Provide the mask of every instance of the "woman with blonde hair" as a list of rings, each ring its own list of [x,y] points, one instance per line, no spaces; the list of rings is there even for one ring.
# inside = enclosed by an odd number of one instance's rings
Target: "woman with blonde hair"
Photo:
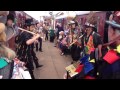
[[[17,69],[20,69],[21,67],[21,70],[25,69],[24,67],[24,63],[17,59],[16,57],[16,53],[11,49],[6,46],[7,41],[8,42],[12,35],[10,35],[14,32],[13,31],[12,29],[8,29],[6,32],[6,28],[5,24],[7,21],[7,16],[9,12],[10,11],[0,11],[0,16],[4,16],[5,17],[1,17],[0,20],[0,79],[24,79],[22,78],[26,79],[24,78],[28,79],[27,78],[31,79],[31,77],[29,77],[30,75],[28,77],[29,72],[27,75],[27,77],[23,77],[23,75],[21,76],[22,73]],[[3,18],[6,17],[6,19]],[[8,32],[9,30],[9,34]]]
[[[7,47],[5,45],[6,39],[6,35],[4,31],[5,29],[5,24],[4,23],[0,23],[0,78],[3,79],[11,79],[12,75],[12,73],[14,65],[13,60],[16,56],[15,52]]]

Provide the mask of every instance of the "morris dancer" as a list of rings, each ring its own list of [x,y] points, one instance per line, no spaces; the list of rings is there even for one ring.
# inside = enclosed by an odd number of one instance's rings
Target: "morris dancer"
[[[74,61],[70,63],[72,63],[78,61],[80,58],[80,54],[81,48],[80,50],[79,44],[78,46],[75,42],[74,44],[72,44],[70,49],[71,53],[71,56],[73,60]],[[71,27],[70,32],[71,37],[70,42],[70,43],[74,43],[72,42],[77,41],[78,37],[77,39],[78,35],[78,33],[76,29],[77,26],[75,22],[74,21],[70,21],[69,26]]]
[[[32,78],[34,79],[35,78],[33,72],[34,69],[33,62],[34,61],[36,65],[36,68],[41,67],[43,66],[41,65],[39,65],[38,60],[38,58],[37,58],[35,53],[33,49],[34,49],[34,41],[35,43],[40,36],[39,34],[34,35],[27,32],[22,32],[18,38],[18,43],[19,41],[18,48],[17,52],[18,58],[19,59],[22,61],[26,63],[26,67],[28,68]],[[34,30],[34,26],[35,24],[31,21],[28,20],[27,25],[28,26],[30,31],[33,31]]]
[[[101,49],[102,47],[102,41],[100,35],[98,33],[94,32],[94,30],[96,22],[96,17],[94,12],[91,12],[87,18],[87,22],[85,23],[86,33],[83,38],[82,44],[83,46],[82,45],[83,51],[85,56],[88,55],[90,56],[89,61],[86,62],[89,62],[93,65],[94,69],[91,68],[91,71],[89,67],[89,71],[85,74],[95,78],[97,78],[97,60],[101,59],[102,55]]]

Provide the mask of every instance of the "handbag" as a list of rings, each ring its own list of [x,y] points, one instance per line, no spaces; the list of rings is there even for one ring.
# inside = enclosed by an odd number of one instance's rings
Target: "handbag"
[[[18,70],[16,71],[14,71],[14,73],[12,77],[12,79],[31,79],[30,73],[29,72],[24,70],[24,69],[20,67],[16,69]]]
[[[19,71],[19,68],[17,64],[14,64],[13,74],[11,79],[24,79],[22,75]]]
[[[31,79],[31,77],[29,71],[27,71],[20,67],[19,70],[19,71],[21,74],[24,80],[25,79]]]
[[[0,79],[11,79],[13,71],[14,62],[12,61],[13,62],[8,62],[7,58],[0,58]]]

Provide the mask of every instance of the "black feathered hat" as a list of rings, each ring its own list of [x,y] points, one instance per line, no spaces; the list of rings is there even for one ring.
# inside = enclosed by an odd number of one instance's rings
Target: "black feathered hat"
[[[97,23],[96,13],[92,11],[91,11],[89,15],[88,15],[86,19],[87,19],[85,25],[83,26],[87,27],[91,27],[95,28],[95,26]]]
[[[26,19],[25,21],[25,25],[28,26],[35,25],[35,22],[34,24],[33,19]]]

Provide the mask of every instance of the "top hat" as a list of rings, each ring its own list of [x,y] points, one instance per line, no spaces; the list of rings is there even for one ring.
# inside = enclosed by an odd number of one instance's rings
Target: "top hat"
[[[35,25],[35,22],[34,24],[33,19],[29,19],[25,20],[26,27],[27,26]]]
[[[12,20],[14,23],[15,17],[15,12],[14,11],[10,11],[7,17],[7,20]]]
[[[94,29],[97,22],[96,13],[92,11],[91,11],[89,15],[88,15],[86,19],[87,19],[85,25],[85,27],[94,27]]]

